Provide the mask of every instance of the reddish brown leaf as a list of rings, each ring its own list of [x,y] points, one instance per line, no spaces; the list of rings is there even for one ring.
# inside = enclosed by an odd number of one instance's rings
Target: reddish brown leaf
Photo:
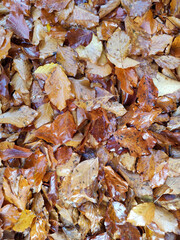
[[[145,110],[149,111],[155,106],[156,100],[158,96],[158,90],[154,84],[152,79],[150,77],[146,76],[144,76],[140,81],[137,93],[138,103],[139,103],[141,108]]]
[[[133,95],[134,92],[132,88],[137,86],[138,76],[133,68],[128,68],[124,69],[115,67],[115,74],[116,74],[118,79],[121,83],[121,86],[120,86],[122,90],[123,90],[127,93],[131,95]]]
[[[13,30],[16,35],[22,38],[29,39],[29,29],[26,22],[24,17],[23,14],[19,13],[17,11],[15,12],[11,12],[7,21],[7,26],[8,26]]]
[[[13,33],[8,30],[3,29],[0,25],[0,32],[1,36],[0,45],[0,59],[1,59],[5,58],[8,54],[8,52],[11,46],[11,42],[10,42],[12,34]]]
[[[47,220],[42,218],[35,218],[37,219],[33,222],[30,233],[31,239],[32,240],[42,240],[46,239],[48,230],[48,227]]]
[[[168,155],[162,151],[161,150],[155,151],[157,150],[151,150],[151,154],[148,156],[142,156],[138,159],[137,166],[137,172],[141,174],[142,174],[144,181],[150,180],[153,188],[160,186],[164,183],[168,175]]]
[[[127,192],[128,190],[128,186],[127,182],[122,179],[110,166],[106,166],[108,167],[104,167],[105,177],[105,179],[108,189],[110,195],[114,200],[119,201],[121,194]]]
[[[32,153],[29,149],[18,146],[13,143],[7,142],[1,142],[0,145],[0,158],[5,161],[6,160],[8,160],[12,158],[25,158],[29,157]]]
[[[61,144],[66,142],[72,139],[73,136],[76,131],[76,125],[75,125],[73,117],[69,111],[57,116],[55,120],[50,124],[45,125],[36,130],[35,135],[39,138],[43,139],[48,142],[55,144]]]
[[[114,134],[115,140],[119,142],[121,146],[129,149],[131,154],[134,156],[148,155],[149,153],[147,146],[147,143],[143,140],[142,135],[143,134],[134,128],[132,127],[130,128],[125,128],[117,130]],[[132,140],[133,138],[133,142]]]
[[[45,156],[41,151],[37,149],[35,153],[25,160],[24,168],[22,170],[23,175],[24,175],[35,192],[38,192],[40,187],[41,187],[42,181],[43,178],[46,172],[47,166],[47,160]]]
[[[79,28],[75,29],[71,29],[67,32],[66,37],[69,43],[69,44],[72,48],[76,48],[81,45],[86,47],[91,41],[92,40],[93,32],[89,30],[86,30]]]
[[[50,186],[48,194],[48,199],[52,201],[53,204],[56,204],[56,200],[58,199],[58,188],[57,173],[55,172],[51,175],[50,182]]]

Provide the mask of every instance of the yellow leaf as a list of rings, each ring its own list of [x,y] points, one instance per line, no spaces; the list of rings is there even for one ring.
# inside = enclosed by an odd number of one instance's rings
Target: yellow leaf
[[[34,213],[30,210],[25,210],[23,211],[22,211],[21,215],[18,221],[13,228],[13,230],[17,232],[21,232],[25,231],[28,227],[30,227],[34,218],[36,217]]]
[[[155,207],[154,203],[144,203],[140,204],[131,209],[131,210],[128,216],[127,221],[131,223],[136,226],[145,226],[151,223],[154,217],[155,211]]]
[[[45,80],[48,76],[53,70],[57,65],[58,67],[58,64],[50,63],[51,64],[46,64],[42,66],[38,67],[34,73],[35,77],[37,77],[37,78]]]

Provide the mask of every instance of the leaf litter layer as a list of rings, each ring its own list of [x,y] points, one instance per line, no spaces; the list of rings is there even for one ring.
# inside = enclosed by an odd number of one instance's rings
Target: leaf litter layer
[[[4,0],[0,4],[0,239],[31,240],[108,240],[112,239],[131,240],[176,240],[180,234],[180,190],[179,186],[180,176],[180,37],[180,6],[178,0],[42,0],[26,0],[22,1]]]

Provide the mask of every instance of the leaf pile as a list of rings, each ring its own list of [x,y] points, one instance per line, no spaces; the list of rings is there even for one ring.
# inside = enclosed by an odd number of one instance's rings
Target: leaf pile
[[[178,0],[22,0],[2,0],[0,4],[0,239],[31,240],[104,240],[118,239],[125,240],[176,240],[180,234],[180,121],[180,5]]]

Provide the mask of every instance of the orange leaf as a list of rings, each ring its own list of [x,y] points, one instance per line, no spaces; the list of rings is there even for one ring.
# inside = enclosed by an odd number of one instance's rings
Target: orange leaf
[[[120,144],[122,146],[129,149],[129,150],[133,157],[134,156],[148,155],[149,153],[147,146],[147,143],[143,140],[141,132],[139,132],[136,128],[130,127],[132,128],[125,128],[117,130],[114,135],[116,142],[117,140]]]
[[[125,91],[125,92],[131,94],[129,95],[133,95],[134,92],[132,88],[137,86],[138,76],[133,68],[128,68],[124,69],[115,67],[115,74],[117,75],[117,79],[121,82],[121,89]]]
[[[43,125],[43,126],[36,130],[35,135],[39,138],[43,139],[48,142],[55,144],[61,144],[66,142],[72,139],[73,136],[76,131],[76,127],[73,116],[71,114],[68,110],[67,112],[57,116],[55,120],[50,124]]]

